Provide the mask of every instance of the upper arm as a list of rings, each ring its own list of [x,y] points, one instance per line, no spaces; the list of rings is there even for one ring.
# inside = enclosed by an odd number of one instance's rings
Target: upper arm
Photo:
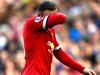
[[[48,15],[44,17],[38,17],[38,16],[31,18],[26,21],[26,23],[25,23],[28,28],[28,29],[34,31],[32,30],[45,29],[43,30],[50,28],[51,28],[56,25],[59,24],[60,24],[64,23],[66,18],[64,14],[60,13],[53,13],[55,14]]]

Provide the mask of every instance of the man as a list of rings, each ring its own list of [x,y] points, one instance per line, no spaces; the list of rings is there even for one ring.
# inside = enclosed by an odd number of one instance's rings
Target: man
[[[85,75],[96,75],[95,72],[89,69],[87,69],[83,66],[74,61],[70,56],[63,51],[62,50],[57,41],[56,40],[55,34],[53,28],[51,27],[58,25],[56,24],[61,24],[67,21],[67,19],[65,15],[61,13],[57,12],[57,10],[56,6],[53,2],[47,1],[44,2],[40,5],[38,9],[38,13],[37,15],[32,17],[33,18],[29,18],[26,22],[24,26],[23,33],[24,44],[25,52],[25,56],[26,62],[25,67],[22,73],[22,75],[50,75],[51,64],[52,58],[52,54],[60,61],[64,64],[72,69],[73,69],[79,72],[84,74]]]

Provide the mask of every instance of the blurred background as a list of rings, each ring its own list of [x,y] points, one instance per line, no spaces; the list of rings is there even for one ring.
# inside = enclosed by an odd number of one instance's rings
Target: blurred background
[[[59,25],[55,27],[54,28],[56,32],[56,35],[57,39],[61,46],[64,51],[73,57],[76,61],[85,66],[93,69],[98,74],[96,75],[100,75],[100,0],[51,0],[53,1],[57,4],[58,10],[59,11],[67,15],[69,19],[69,24],[67,24]],[[0,0],[0,75],[20,75],[25,63],[24,56],[23,48],[22,35],[22,30],[24,21],[28,18],[31,17],[36,14],[36,10],[38,6],[43,0]],[[66,67],[57,60],[54,58],[52,62],[52,64],[51,75],[81,75],[80,73],[70,69],[67,67]]]

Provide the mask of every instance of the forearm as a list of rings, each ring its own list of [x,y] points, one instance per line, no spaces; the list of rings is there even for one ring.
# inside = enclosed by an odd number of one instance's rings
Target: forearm
[[[56,13],[49,15],[47,22],[47,28],[50,28],[59,24],[62,24],[66,22],[67,20],[67,18],[64,14],[60,13]]]
[[[58,50],[53,52],[54,56],[65,65],[71,68],[72,69],[73,69],[82,73],[84,68],[83,66],[79,64],[75,61],[67,54],[63,51],[62,52],[61,48]]]

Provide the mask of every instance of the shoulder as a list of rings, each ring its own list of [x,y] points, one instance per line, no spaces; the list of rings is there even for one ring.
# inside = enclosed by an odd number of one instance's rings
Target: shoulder
[[[35,17],[35,16],[32,17],[25,20],[25,23],[32,23],[34,21]]]
[[[29,30],[33,28],[34,22],[34,17],[33,17],[26,19],[24,22],[23,30],[24,28],[24,30],[28,30],[29,28]]]

